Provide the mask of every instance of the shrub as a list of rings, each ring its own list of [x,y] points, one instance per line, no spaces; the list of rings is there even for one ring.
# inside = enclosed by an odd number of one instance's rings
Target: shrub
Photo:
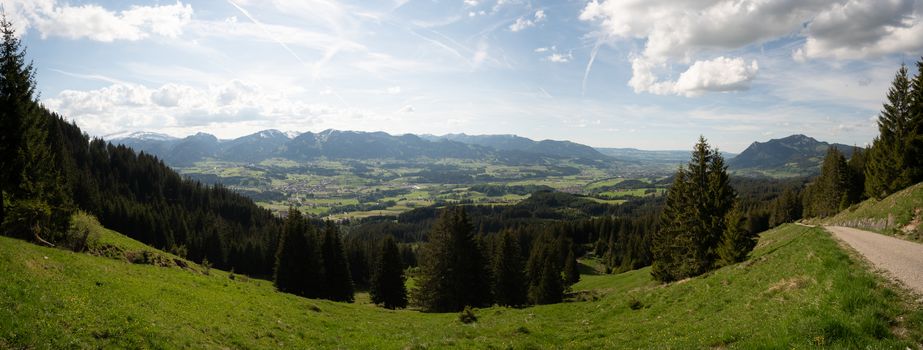
[[[477,318],[473,310],[470,306],[466,306],[459,314],[459,321],[465,324],[469,324],[472,323],[477,322]]]

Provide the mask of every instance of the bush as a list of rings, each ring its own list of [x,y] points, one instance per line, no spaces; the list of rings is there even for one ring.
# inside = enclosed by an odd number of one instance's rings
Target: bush
[[[459,321],[465,324],[469,324],[472,323],[477,322],[477,318],[473,310],[470,306],[466,306],[459,314]]]

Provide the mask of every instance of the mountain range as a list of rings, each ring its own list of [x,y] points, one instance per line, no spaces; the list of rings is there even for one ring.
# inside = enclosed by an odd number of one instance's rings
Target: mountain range
[[[279,157],[295,160],[305,160],[323,157],[330,159],[400,159],[404,160],[422,158],[490,159],[505,163],[520,164],[539,163],[562,159],[575,159],[603,166],[611,165],[617,161],[591,147],[567,141],[544,140],[538,141],[512,135],[494,135],[472,136],[461,134],[453,134],[441,136],[408,134],[392,135],[382,132],[343,131],[329,129],[321,132],[287,133],[276,130],[266,130],[231,140],[221,140],[213,135],[200,133],[183,138],[179,138],[157,133],[141,132],[108,136],[106,140],[158,156],[168,164],[176,166],[187,166],[207,158],[229,161],[248,162],[258,162],[265,159]]]
[[[198,133],[181,139],[163,134],[146,132],[112,135],[106,138],[114,143],[123,144],[134,149],[155,155],[174,166],[187,166],[207,158],[225,161],[254,162],[277,157],[295,160],[308,160],[323,157],[329,159],[394,159],[407,160],[421,158],[485,159],[506,164],[550,164],[563,159],[572,159],[599,166],[625,165],[660,166],[660,169],[671,170],[673,166],[687,162],[691,151],[651,151],[628,148],[596,148],[569,141],[542,140],[538,141],[515,135],[483,135],[449,134],[440,136],[407,134],[393,135],[383,132],[344,131],[328,129],[317,133],[310,132],[298,133],[267,130],[230,140],[221,140],[207,133]],[[849,158],[854,147],[841,144],[823,142],[801,134],[762,142],[755,142],[739,154],[723,153],[732,172],[744,175],[782,177],[816,175],[828,147],[835,146]]]
[[[803,176],[819,173],[819,169],[828,148],[835,147],[848,158],[852,155],[854,147],[842,144],[823,142],[801,134],[797,134],[779,139],[773,139],[766,142],[755,142],[734,158],[729,159],[728,164],[729,168],[739,174],[778,176]]]

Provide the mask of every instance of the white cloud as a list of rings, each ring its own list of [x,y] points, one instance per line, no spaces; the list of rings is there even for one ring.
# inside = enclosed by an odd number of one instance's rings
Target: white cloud
[[[84,38],[97,41],[108,42],[119,40],[137,41],[155,35],[174,38],[182,34],[184,27],[190,23],[193,13],[192,6],[178,1],[174,5],[133,6],[126,10],[117,12],[109,10],[97,5],[89,4],[78,6],[72,6],[68,4],[59,4],[53,0],[3,0],[3,7],[17,24],[19,33],[24,33],[30,29],[36,29],[43,38],[54,36],[72,39],[80,39]]]
[[[644,92],[661,95],[674,94],[690,97],[699,96],[707,92],[722,92],[748,89],[751,82],[759,70],[758,64],[755,60],[748,63],[741,58],[727,58],[722,56],[709,60],[696,61],[674,81],[668,81],[660,80],[654,72],[659,66],[658,62],[642,57],[637,57],[632,60],[633,75],[629,83],[635,92]]]
[[[720,64],[726,66],[734,61],[733,66],[739,73],[733,78],[713,71],[705,75],[703,56],[714,56],[784,38],[804,37],[804,45],[794,50],[792,57],[800,63],[813,58],[830,57],[840,59],[875,57],[895,53],[919,53],[923,48],[923,0],[890,0],[874,1],[852,0],[702,0],[678,2],[666,0],[593,0],[585,6],[578,18],[597,24],[600,40],[608,42],[642,40],[643,49],[631,57],[633,74],[629,83],[637,92],[690,94],[688,87],[699,86],[695,91],[722,91],[745,88],[757,70],[754,64],[738,64],[737,58],[725,60]],[[675,63],[689,65],[686,82],[708,82],[713,85],[680,84],[662,80],[658,71]]]
[[[759,69],[757,62],[752,60],[748,65],[742,58],[732,58],[719,57],[712,60],[695,62],[688,70],[681,74],[674,87],[675,92],[689,96],[696,96],[708,91],[730,91],[747,89],[751,80],[755,77]]]
[[[95,90],[66,90],[51,98],[44,99],[43,103],[53,110],[73,120],[92,135],[103,135],[126,130],[147,130],[162,131],[174,129],[201,129],[204,125],[211,129],[225,129],[244,124],[302,130],[322,119],[361,118],[367,112],[346,108],[335,108],[327,105],[303,103],[296,97],[287,95],[283,90],[269,90],[251,82],[232,80],[222,84],[199,88],[178,84],[166,84],[155,88],[134,84],[115,84]]]
[[[532,18],[521,17],[517,18],[515,22],[508,28],[513,32],[517,32],[528,28],[533,27],[538,23],[543,22],[546,16],[543,10],[538,10],[533,14]]]
[[[547,60],[551,62],[558,63],[566,63],[570,61],[573,57],[572,58],[572,53],[563,54],[559,53],[554,53],[546,57]]]
[[[537,53],[543,53],[549,51],[549,48],[547,47],[541,47],[534,49],[534,52]]]
[[[464,0],[464,4],[467,6],[473,7],[479,5],[479,0]]]
[[[880,56],[891,53],[910,53],[919,52],[923,47],[923,13],[923,1],[919,1],[905,0],[857,1],[853,0],[840,4],[835,4],[827,10],[820,12],[808,26],[806,30],[807,38],[804,47],[796,51],[796,59],[819,58],[854,59]]]

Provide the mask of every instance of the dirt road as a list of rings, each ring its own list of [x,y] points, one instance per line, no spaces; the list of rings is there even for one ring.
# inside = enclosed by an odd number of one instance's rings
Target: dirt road
[[[919,294],[923,294],[923,244],[916,243],[871,232],[846,227],[834,226],[825,226],[825,228],[835,236],[845,242],[868,259],[875,266],[886,271]]]

